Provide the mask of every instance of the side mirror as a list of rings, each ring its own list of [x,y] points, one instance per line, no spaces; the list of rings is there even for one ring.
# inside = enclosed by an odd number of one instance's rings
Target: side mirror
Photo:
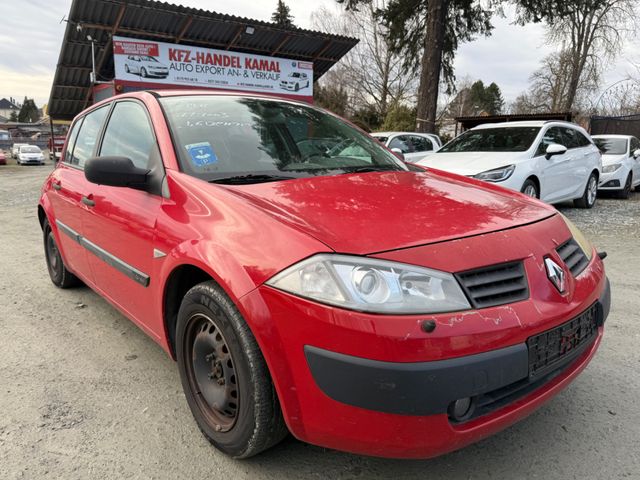
[[[405,158],[403,153],[401,149],[399,148],[392,148],[391,150],[397,157],[403,161],[405,161]]]
[[[547,147],[546,152],[546,158],[547,160],[554,156],[558,155],[562,155],[566,153],[568,149],[564,146],[559,144],[551,144]]]
[[[151,170],[136,167],[130,159],[126,157],[108,156],[91,158],[85,163],[84,170],[85,177],[89,182],[101,185],[120,187],[128,187],[146,191],[148,187],[148,175]]]
[[[636,158],[640,157],[640,149],[638,149],[634,151],[633,154],[634,159],[638,159]]]

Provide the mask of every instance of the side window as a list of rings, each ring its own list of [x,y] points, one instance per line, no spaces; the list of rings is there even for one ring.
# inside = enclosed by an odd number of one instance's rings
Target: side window
[[[565,145],[568,149],[579,148],[583,146],[579,137],[581,134],[577,130],[570,128],[563,127],[562,130],[563,136],[567,139]]]
[[[579,145],[582,147],[588,146],[592,145],[592,141],[580,131],[576,131],[579,141]]]
[[[81,127],[72,153],[71,164],[83,168],[85,162],[92,157],[100,131],[110,106],[103,106],[86,115]]]
[[[118,156],[130,158],[135,166],[141,168],[149,168],[151,150],[156,141],[145,109],[138,102],[124,101],[116,104],[109,120],[101,147],[100,156]]]
[[[630,149],[630,154],[633,155],[636,150],[640,149],[640,140],[636,139],[638,138],[633,137],[631,140]]]
[[[550,144],[558,144],[566,146],[568,149],[569,147],[565,145],[566,141],[562,134],[560,127],[551,127],[545,132],[536,152],[534,156],[545,155],[547,148]]]
[[[68,140],[64,156],[61,161],[68,164],[72,164],[73,156],[73,152],[77,137],[80,129],[83,122],[84,118],[79,118],[74,124],[72,128],[68,134]]]
[[[398,136],[393,138],[388,147],[390,149],[396,148],[401,150],[403,154],[411,152],[410,146],[407,140],[407,136]]]
[[[433,147],[431,140],[427,138],[420,136],[415,135],[410,137],[412,143],[415,149],[415,152],[419,152],[432,151]]]

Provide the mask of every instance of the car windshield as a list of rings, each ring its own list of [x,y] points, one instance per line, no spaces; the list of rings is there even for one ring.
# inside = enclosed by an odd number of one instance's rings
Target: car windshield
[[[140,57],[142,61],[156,62],[157,64],[158,60],[154,57],[150,56],[142,56]]]
[[[593,138],[594,142],[603,154],[614,155],[619,155],[626,154],[627,150],[628,140],[623,138]]]
[[[20,147],[20,152],[23,153],[41,153],[41,151],[39,147],[35,146],[22,146],[24,147]]]
[[[439,150],[438,152],[523,152],[529,149],[540,131],[540,127],[501,127],[497,128],[485,128],[467,131],[456,138]]]
[[[300,74],[296,72],[292,73],[288,76],[295,78],[301,77],[300,76]]]
[[[310,106],[276,100],[241,97],[199,95],[168,97],[159,99],[170,127],[182,171],[208,181],[242,180],[246,183],[364,171],[409,170],[406,166],[377,142],[334,116]]]

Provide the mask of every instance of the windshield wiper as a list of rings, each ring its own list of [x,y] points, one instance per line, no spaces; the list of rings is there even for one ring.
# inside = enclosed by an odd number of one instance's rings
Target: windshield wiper
[[[355,167],[351,168],[349,167],[343,168],[345,174],[356,173],[380,172],[383,171],[401,171],[401,169],[395,166],[389,165],[387,166],[369,166]]]
[[[284,180],[296,178],[297,177],[266,174],[248,174],[244,175],[238,175],[226,177],[210,180],[210,183],[231,184],[244,184],[261,183]]]

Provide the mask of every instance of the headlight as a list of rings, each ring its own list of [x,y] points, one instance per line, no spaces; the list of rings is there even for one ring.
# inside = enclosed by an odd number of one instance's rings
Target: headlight
[[[622,164],[618,163],[615,164],[607,165],[603,167],[603,173],[612,173],[616,171],[622,167]]]
[[[567,217],[562,214],[560,214],[565,222],[571,233],[573,238],[578,244],[585,254],[589,261],[591,261],[593,254],[594,248],[590,241],[586,237]]]
[[[270,286],[296,295],[323,303],[354,310],[388,314],[423,314],[456,311],[472,308],[452,274],[421,267],[362,257],[328,254],[319,254],[290,267],[266,282]]]
[[[513,173],[515,169],[515,165],[508,165],[510,166],[503,167],[496,169],[483,172],[478,174],[473,177],[480,180],[492,182],[500,182],[505,180],[509,178]]]

